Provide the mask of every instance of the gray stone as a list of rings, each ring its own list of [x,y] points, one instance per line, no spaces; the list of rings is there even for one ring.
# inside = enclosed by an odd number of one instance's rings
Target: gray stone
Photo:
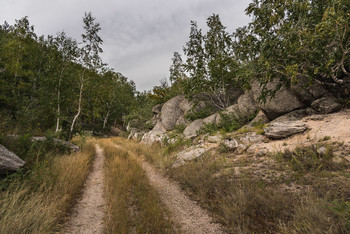
[[[310,105],[315,99],[313,95],[305,88],[301,85],[293,85],[291,88],[292,93],[303,103],[307,105]]]
[[[327,95],[323,97],[312,102],[311,107],[317,111],[321,113],[327,114],[332,113],[338,111],[342,108],[341,104],[338,103],[336,98],[332,95]]]
[[[252,91],[251,91],[248,93],[244,94],[238,98],[237,104],[238,106],[239,112],[245,117],[249,117],[256,113],[257,109],[258,109],[258,105],[254,99],[254,95]]]
[[[16,171],[25,165],[25,162],[21,159],[15,154],[4,147],[5,146],[0,145],[0,174],[5,174],[7,173]]]
[[[312,94],[312,95],[315,99],[319,99],[320,98],[326,94],[329,93],[325,88],[318,84],[313,84],[309,89],[310,94]]]
[[[301,110],[296,110],[288,113],[277,118],[270,123],[278,122],[293,121],[301,120],[304,117],[308,115],[308,113],[306,109],[299,109]]]
[[[280,139],[285,138],[294,134],[304,132],[307,128],[305,124],[299,121],[288,121],[284,122],[279,122],[271,123],[268,127],[264,128],[265,133],[265,137],[266,136],[273,139]]]
[[[252,144],[259,143],[268,142],[268,140],[265,136],[254,133],[248,133],[248,134],[240,139],[240,140],[242,143],[247,145]]]
[[[213,114],[207,117],[203,120],[203,123],[207,124],[216,123],[217,125],[218,121],[218,120],[220,116],[220,115],[216,113],[214,114]]]
[[[249,126],[254,126],[262,124],[265,124],[271,121],[269,119],[266,115],[261,109],[256,116],[249,124]]]
[[[214,136],[209,136],[207,137],[207,141],[211,143],[218,143],[222,140],[222,136],[220,135],[212,135]]]
[[[184,133],[185,138],[193,138],[199,135],[196,133],[200,130],[203,125],[204,120],[202,119],[198,119],[194,121],[185,128]]]
[[[176,124],[176,122],[180,116],[183,116],[184,112],[179,108],[179,104],[185,99],[183,95],[179,95],[181,96],[177,96],[167,101],[163,106],[161,110],[161,120],[162,124],[167,131],[173,130]]]
[[[317,149],[317,153],[322,156],[324,156],[325,155],[327,150],[326,147],[319,147],[321,148]]]
[[[238,145],[239,145],[237,141],[234,139],[227,139],[223,141],[223,144],[230,149],[234,149],[233,150],[237,149]]]
[[[177,160],[174,162],[173,167],[177,167],[182,165],[185,164],[186,161],[190,161],[195,159],[199,157],[209,149],[207,149],[199,147],[192,147],[190,148],[185,150],[178,153],[177,154]]]
[[[152,108],[152,112],[155,114],[159,114],[160,113],[162,108],[162,104],[158,104],[156,105]]]
[[[275,97],[271,99],[268,97],[265,103],[260,103],[259,105],[261,109],[263,109],[268,118],[272,120],[282,115],[297,109],[304,107],[304,105],[298,98],[291,90],[286,88],[282,88],[275,93]],[[262,89],[257,81],[252,84],[252,90],[254,94],[254,99],[257,103],[262,91]],[[274,81],[266,85],[268,90],[272,90],[276,88],[278,81]]]
[[[159,121],[154,128],[150,131],[144,134],[142,138],[142,142],[146,143],[147,144],[151,144],[157,142],[161,143],[165,136],[166,130],[160,121]]]
[[[63,145],[67,147],[74,152],[78,152],[80,150],[79,146],[73,144],[67,141],[62,140],[60,139],[54,138],[52,139],[54,143]],[[48,138],[44,137],[32,137],[31,141],[44,141]]]
[[[184,100],[180,102],[179,107],[184,113],[185,114],[192,109],[193,105],[194,104],[187,99],[184,99]]]
[[[242,154],[247,150],[248,146],[248,145],[243,144],[239,144],[236,149],[236,153],[238,154]]]

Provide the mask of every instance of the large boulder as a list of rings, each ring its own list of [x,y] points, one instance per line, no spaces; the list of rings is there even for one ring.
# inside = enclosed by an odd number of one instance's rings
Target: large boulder
[[[164,128],[168,131],[172,130],[175,128],[177,120],[179,119],[179,117],[183,116],[184,112],[180,109],[179,104],[186,98],[182,95],[179,95],[167,101],[163,106],[161,110],[161,122]]]
[[[177,160],[174,162],[173,167],[175,168],[185,164],[186,161],[190,161],[195,159],[199,157],[208,150],[208,149],[201,147],[193,146],[189,148],[178,153],[177,154]]]
[[[338,103],[336,98],[332,95],[327,95],[317,100],[316,100],[311,104],[312,108],[321,113],[327,114],[338,111],[339,110],[342,108],[341,104]]]
[[[15,154],[4,147],[5,146],[0,145],[0,174],[7,174],[7,173],[16,171],[25,165],[25,162],[22,160]]]
[[[268,127],[264,128],[265,133],[265,137],[266,136],[273,139],[280,139],[285,138],[294,134],[304,132],[307,128],[307,127],[304,122],[296,121],[287,121],[285,122],[277,122],[271,123]]]
[[[246,117],[246,118],[250,117],[255,114],[258,108],[258,104],[257,103],[254,99],[254,95],[252,91],[251,92],[244,94],[243,95],[239,97],[237,102],[238,108],[242,116]]]
[[[204,124],[210,124],[215,123],[215,124],[219,123],[220,117],[221,116],[217,113],[213,114],[205,118],[203,121]]]
[[[304,103],[302,103],[299,99],[291,90],[286,88],[282,88],[275,93],[275,97],[271,99],[267,98],[266,102],[259,104],[261,109],[263,109],[268,118],[272,120],[282,115],[297,109],[304,107]],[[259,103],[259,98],[261,94],[262,90],[261,86],[260,86],[259,82],[253,82],[252,87],[252,91],[254,95],[254,100]],[[274,81],[270,83],[265,87],[269,90],[273,90],[277,87],[278,81]]]
[[[144,134],[142,138],[142,141],[147,144],[151,144],[157,142],[162,142],[162,141],[164,138],[165,134],[167,130],[164,127],[160,121],[159,121],[154,128],[150,131]]]
[[[198,135],[197,133],[201,128],[203,126],[204,120],[202,119],[198,119],[194,121],[185,128],[184,133],[185,138],[193,138],[197,136]]]

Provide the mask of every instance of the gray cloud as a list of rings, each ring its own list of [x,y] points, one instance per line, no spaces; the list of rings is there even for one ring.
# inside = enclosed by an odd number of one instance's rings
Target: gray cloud
[[[167,76],[172,56],[174,51],[182,52],[182,48],[188,39],[191,20],[197,21],[199,26],[205,30],[207,18],[214,13],[219,14],[228,31],[233,32],[235,28],[247,24],[249,18],[244,14],[244,10],[252,0],[245,0],[238,1],[228,0],[141,0],[103,0],[97,1],[75,0],[52,0],[48,1],[36,0],[3,0],[0,10],[0,22],[7,21],[12,24],[15,20],[27,15],[30,21],[35,27],[37,34],[55,34],[63,29],[69,35],[79,40],[82,32],[82,19],[84,12],[91,11],[102,27],[101,36],[104,41],[103,47],[104,51],[103,58],[109,65],[136,82],[138,90],[148,90],[159,83],[161,79]]]

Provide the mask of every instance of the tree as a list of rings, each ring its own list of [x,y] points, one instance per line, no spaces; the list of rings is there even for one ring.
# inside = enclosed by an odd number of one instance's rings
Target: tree
[[[185,79],[186,75],[185,76],[184,65],[181,56],[178,52],[174,52],[174,55],[172,59],[172,64],[169,69],[170,74],[169,79],[172,84],[173,84],[177,81],[184,79]]]
[[[103,41],[98,35],[98,33],[101,29],[100,24],[95,22],[95,18],[93,17],[91,12],[88,13],[85,13],[83,20],[84,24],[85,34],[82,34],[83,47],[81,48],[80,55],[80,62],[82,65],[82,71],[78,81],[79,85],[79,91],[78,106],[77,111],[74,117],[71,125],[70,132],[72,133],[75,123],[81,112],[82,106],[82,102],[84,85],[86,81],[87,77],[87,70],[94,71],[99,71],[103,65],[102,61],[99,54],[103,52],[102,48],[100,47]]]
[[[209,29],[206,35],[202,36],[201,30],[198,30],[196,22],[191,22],[191,26],[190,39],[187,43],[184,49],[185,54],[187,57],[185,68],[189,74],[189,78],[186,87],[186,94],[193,97],[198,94],[202,94],[208,97],[211,103],[219,109],[223,109],[231,104],[231,100],[229,91],[235,87],[240,87],[241,85],[237,79],[238,63],[233,52],[233,47],[232,36],[225,31],[226,28],[221,23],[219,15],[214,14],[208,18],[207,25]]]
[[[264,95],[273,94],[278,89],[283,86],[289,86],[293,83],[302,82],[305,86],[315,82],[330,86],[342,86],[350,80],[348,65],[349,65],[350,37],[349,27],[350,19],[350,5],[348,1],[344,0],[308,0],[291,1],[289,0],[254,0],[246,10],[247,14],[252,16],[253,20],[249,25],[239,29],[235,34],[238,43],[237,52],[242,60],[248,61],[254,64],[254,73],[264,87],[269,82],[274,79],[279,80],[279,85],[273,90],[265,90]]]

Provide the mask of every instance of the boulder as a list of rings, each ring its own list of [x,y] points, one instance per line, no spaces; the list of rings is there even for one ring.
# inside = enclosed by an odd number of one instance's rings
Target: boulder
[[[169,100],[165,103],[161,109],[161,121],[164,128],[168,131],[173,130],[176,124],[176,122],[180,116],[183,116],[184,112],[180,109],[179,104],[186,98],[182,95],[179,95]]]
[[[291,88],[292,93],[303,103],[307,105],[310,105],[315,99],[313,95],[305,88],[304,89],[303,85],[298,84],[300,85],[293,85]]]
[[[182,151],[178,153],[177,154],[177,160],[174,162],[173,167],[177,167],[183,165],[187,161],[193,160],[199,157],[209,149],[207,149],[200,147],[196,147],[194,146]]]
[[[342,108],[341,104],[338,103],[336,98],[332,95],[327,95],[323,97],[312,102],[311,107],[317,111],[324,114],[327,114],[335,112],[341,109]]]
[[[261,103],[259,104],[260,108],[264,110],[264,112],[268,118],[272,120],[282,115],[297,109],[304,107],[304,105],[298,98],[291,90],[286,88],[282,88],[275,93],[275,97],[270,99],[268,97],[265,103]],[[259,102],[259,98],[261,94],[262,90],[258,81],[252,83],[252,91],[254,95],[254,101]],[[277,88],[278,81],[273,81],[267,85],[266,89],[271,90]]]
[[[236,150],[239,144],[238,143],[235,139],[226,139],[223,141],[223,145],[224,145],[230,149],[231,150]]]
[[[197,133],[201,128],[203,125],[204,120],[202,119],[198,119],[194,121],[185,128],[184,133],[185,138],[193,138],[197,136],[198,135]]]
[[[144,134],[142,138],[142,142],[146,143],[147,144],[151,144],[157,142],[162,142],[162,141],[164,138],[166,131],[166,130],[160,121],[159,121],[154,128],[150,131]]]
[[[25,162],[21,159],[15,154],[4,147],[5,146],[0,145],[0,174],[7,174],[7,173],[16,171],[25,165]]]
[[[252,144],[268,142],[268,140],[265,136],[258,134],[257,135],[254,131],[253,133],[249,133],[244,136],[245,137],[240,138],[240,140],[242,143],[247,145]]]
[[[216,113],[214,114],[213,114],[205,118],[203,121],[204,124],[218,123],[219,121],[220,115]]]
[[[280,139],[285,138],[294,134],[304,132],[307,128],[307,127],[303,122],[297,121],[287,121],[285,122],[277,122],[271,123],[268,127],[264,128],[265,133],[265,137],[266,136],[273,139]]]
[[[238,102],[237,103],[239,111],[244,117],[250,117],[255,114],[258,108],[258,104],[257,103],[254,99],[254,95],[252,91],[251,92],[244,94],[238,98]]]
[[[312,86],[308,88],[308,90],[312,96],[316,99],[318,99],[325,95],[326,94],[330,92],[324,88],[324,87],[319,84],[313,84]]]
[[[266,115],[262,110],[260,110],[254,119],[249,123],[249,127],[256,126],[256,125],[265,124],[271,121],[269,119]]]
[[[220,135],[212,135],[214,136],[209,136],[207,137],[207,141],[210,143],[218,143],[222,140],[222,136]]]
[[[271,123],[277,122],[294,121],[300,120],[304,117],[308,115],[308,113],[306,109],[299,109],[301,110],[296,110],[281,116],[272,121]]]
[[[155,114],[159,114],[160,113],[162,108],[162,104],[158,104],[156,105],[152,108],[152,112]]]
[[[120,136],[125,132],[119,128],[115,127],[110,127],[110,133],[114,136]]]
[[[187,99],[184,99],[184,100],[180,102],[179,107],[184,113],[185,114],[192,109],[193,105],[194,104]]]
[[[54,143],[63,145],[67,147],[74,152],[78,152],[80,150],[79,146],[73,144],[67,141],[62,140],[60,139],[54,138],[52,139]],[[44,137],[32,137],[31,141],[33,142],[36,141],[44,141],[48,138]]]

